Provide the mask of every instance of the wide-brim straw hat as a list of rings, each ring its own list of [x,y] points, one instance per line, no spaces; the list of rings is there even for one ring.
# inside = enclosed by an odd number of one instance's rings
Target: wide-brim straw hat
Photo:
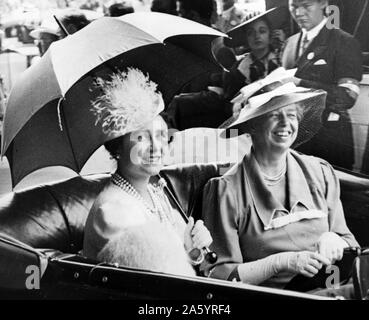
[[[226,129],[221,133],[221,137],[226,138],[230,138],[250,132],[250,120],[260,117],[268,113],[293,104],[298,104],[302,109],[302,116],[299,122],[299,128],[297,137],[293,145],[295,147],[311,139],[318,131],[322,127],[321,119],[322,113],[325,108],[325,102],[327,93],[323,90],[315,90],[296,86],[291,82],[285,82],[281,81],[270,83],[264,86],[260,84],[261,88],[250,97],[247,98],[247,102],[236,119],[230,118],[227,125]],[[255,85],[253,89],[255,90]]]
[[[249,26],[256,21],[261,19],[265,19],[268,21],[271,31],[276,29],[280,29],[289,24],[290,16],[289,9],[284,6],[273,8],[263,13],[251,18],[244,22],[227,32],[228,38],[224,39],[225,45],[229,47],[234,47],[243,46],[248,48],[248,44],[247,39],[246,32]]]

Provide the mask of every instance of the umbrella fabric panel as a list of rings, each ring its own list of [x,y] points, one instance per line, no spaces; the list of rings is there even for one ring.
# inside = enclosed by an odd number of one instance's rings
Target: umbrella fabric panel
[[[173,15],[154,12],[137,12],[135,13],[129,14],[119,17],[120,20],[127,22],[148,33],[163,42],[164,40],[177,35],[200,35],[198,34],[211,35],[217,37],[225,36],[225,34],[217,30],[196,22]]]
[[[25,125],[19,133],[14,139],[10,147],[6,153],[11,169],[13,187],[28,174],[40,168],[51,166],[65,166],[77,172],[76,162],[73,159],[72,151],[65,130],[61,131],[58,124],[58,116],[56,110],[57,101],[54,100],[38,111]]]
[[[94,21],[79,31],[59,41],[53,43],[50,47],[55,74],[59,84],[63,96],[79,79],[89,71],[106,61],[124,52],[143,46],[155,43],[160,43],[160,41],[149,34],[136,28],[137,27],[122,22],[118,19],[105,17]]]
[[[23,125],[41,108],[45,105],[45,101],[50,101],[59,97],[60,95],[60,89],[55,76],[50,58],[49,59],[50,52],[47,52],[44,59],[40,60],[25,71],[12,88],[7,105],[4,121],[4,132],[5,134],[2,143],[2,152],[4,152]]]
[[[76,170],[78,173],[89,158],[108,138],[102,131],[101,123],[96,125],[96,118],[91,110],[92,101],[93,101],[102,93],[100,89],[96,89],[95,82],[97,76],[108,80],[111,70],[108,68],[100,68],[99,70],[94,71],[93,75],[90,74],[84,77],[67,93],[66,98],[61,107],[61,115],[63,119],[63,130],[67,132],[70,139],[70,146],[73,151],[73,155],[76,162]]]
[[[184,35],[182,36],[175,36],[170,38],[165,42],[167,43],[169,42],[181,48],[213,63],[214,64],[219,65],[211,49],[213,43],[215,39],[206,35],[197,35],[195,38],[191,35]]]

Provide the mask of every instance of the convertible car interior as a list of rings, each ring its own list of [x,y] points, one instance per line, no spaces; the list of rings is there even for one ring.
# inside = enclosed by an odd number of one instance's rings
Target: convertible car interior
[[[0,200],[0,298],[53,299],[109,298],[126,299],[148,298],[153,299],[242,299],[263,297],[277,299],[321,299],[321,297],[294,291],[274,289],[199,277],[183,277],[143,270],[131,269],[90,260],[79,254],[82,247],[84,226],[89,211],[96,197],[110,178],[110,174],[96,174],[85,176],[79,176],[65,181],[47,184],[4,195]],[[167,181],[170,189],[187,214],[200,218],[202,205],[202,191],[205,184],[210,178],[220,175],[230,164],[197,164],[169,166],[160,173]],[[369,245],[369,178],[336,170],[341,182],[341,196],[348,225],[363,248]],[[354,278],[355,293],[358,299],[366,299],[368,288],[364,278],[368,276],[362,269],[367,261],[358,256],[354,263]]]

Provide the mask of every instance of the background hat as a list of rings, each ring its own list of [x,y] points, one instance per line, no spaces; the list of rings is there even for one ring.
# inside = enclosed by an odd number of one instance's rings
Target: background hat
[[[101,123],[103,133],[107,135],[109,139],[113,139],[143,128],[151,122],[160,112],[164,110],[164,102],[161,93],[157,91],[157,84],[149,80],[148,76],[138,69],[132,68],[128,68],[127,72],[121,72],[113,74],[109,80],[98,78],[96,82],[97,86],[101,87],[103,94],[92,102],[92,111],[96,117],[96,124]]]
[[[320,90],[314,90],[296,86],[291,82],[286,83],[280,82],[276,82],[271,85],[269,84],[258,91],[248,99],[247,104],[241,111],[237,119],[233,121],[228,120],[228,123],[231,122],[225,130],[221,133],[221,137],[228,138],[250,132],[250,120],[254,119],[281,108],[293,104],[299,104],[302,108],[302,117],[299,123],[299,130],[296,140],[293,145],[293,148],[307,141],[317,133],[321,126],[321,119],[322,113],[325,108],[326,91]]]
[[[271,30],[278,29],[282,29],[285,25],[288,26],[290,19],[290,15],[288,7],[282,6],[280,7],[272,8],[263,13],[251,18],[227,32],[227,34],[230,38],[224,38],[224,44],[229,47],[234,47],[243,46],[248,47],[248,44],[246,34],[247,28],[254,22],[260,19],[267,19],[270,26]]]
[[[89,24],[90,20],[96,19],[98,16],[98,14],[90,14],[90,18],[88,18],[87,13],[91,10],[83,10],[67,8],[68,9],[62,9],[50,12],[47,13],[47,17],[43,20],[40,26],[34,30],[30,32],[30,36],[36,39],[40,39],[43,33],[48,33],[54,35],[59,38],[67,35],[63,33],[58,24],[53,16],[55,15],[59,21],[66,29],[69,34],[71,34],[81,29],[88,24]]]
[[[35,39],[41,39],[43,33],[47,33],[57,36],[55,37],[59,37],[58,33],[58,29],[59,29],[58,25],[54,18],[50,18],[48,19],[43,21],[41,25],[37,28],[33,30],[30,32],[30,36]]]

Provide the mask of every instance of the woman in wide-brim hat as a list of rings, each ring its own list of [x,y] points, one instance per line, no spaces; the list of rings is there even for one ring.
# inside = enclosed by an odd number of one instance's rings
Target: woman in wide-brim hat
[[[325,160],[300,154],[291,149],[299,134],[299,126],[306,123],[303,117],[311,115],[315,109],[319,115],[324,108],[326,93],[321,90],[313,90],[296,87],[293,83],[281,81],[262,87],[255,93],[255,85],[251,93],[244,89],[240,99],[246,97],[245,105],[236,121],[232,123],[226,131],[231,135],[249,133],[253,145],[242,161],[221,177],[210,180],[204,189],[203,213],[205,222],[214,237],[212,248],[217,251],[218,261],[207,270],[211,277],[229,280],[237,279],[243,282],[282,288],[298,273],[311,278],[324,266],[341,259],[345,247],[359,245],[347,227],[339,195],[339,184],[333,169]],[[313,133],[308,127],[299,139],[303,141]]]
[[[113,263],[124,264],[125,266],[176,274],[195,275],[191,264],[201,263],[203,255],[202,249],[210,245],[212,238],[201,220],[194,222],[192,217],[187,224],[178,212],[172,208],[162,186],[150,183],[150,178],[157,175],[163,167],[163,163],[168,147],[168,128],[160,114],[164,107],[164,102],[161,93],[157,91],[157,85],[138,69],[129,68],[127,72],[114,74],[109,81],[100,79],[97,82],[103,93],[93,104],[92,110],[96,117],[96,125],[101,125],[102,133],[106,135],[105,147],[117,163],[117,169],[104,189],[99,195],[89,213],[84,232],[83,254],[87,257]],[[194,257],[194,248],[198,254]]]
[[[229,39],[225,39],[225,44],[230,47],[234,47],[243,46],[245,50],[249,48],[249,44],[245,35],[250,25],[256,21],[261,19],[266,20],[271,30],[279,30],[284,28],[289,25],[290,21],[290,16],[288,7],[283,6],[272,8],[264,12],[249,19],[227,32]]]
[[[224,73],[223,82],[224,95],[226,99],[231,100],[238,90],[244,86],[265,77],[280,66],[280,53],[285,38],[284,31],[281,29],[286,19],[286,14],[288,14],[288,9],[284,7],[278,7],[269,10],[250,19],[228,32],[229,38],[224,40],[225,45],[229,47],[236,47],[241,46],[246,53],[242,56],[238,57],[237,61],[228,72]]]

